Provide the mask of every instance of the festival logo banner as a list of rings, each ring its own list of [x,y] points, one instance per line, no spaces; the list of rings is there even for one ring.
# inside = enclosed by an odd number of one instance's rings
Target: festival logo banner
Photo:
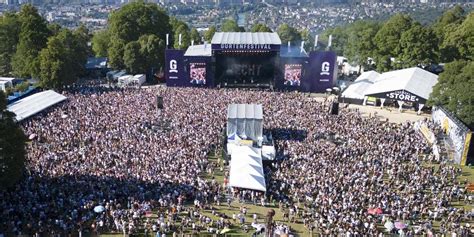
[[[184,66],[183,62],[184,50],[179,50],[169,49],[165,51],[165,77],[167,85],[168,86],[180,86],[184,85],[185,76],[184,75],[183,71]]]
[[[336,56],[335,52],[331,51],[325,51],[321,52],[311,52],[309,59],[309,67],[305,70],[310,72],[306,74],[306,78],[304,78],[305,82],[303,84],[303,90],[311,92],[325,92],[327,88],[331,88],[334,86],[337,67],[336,62]]]

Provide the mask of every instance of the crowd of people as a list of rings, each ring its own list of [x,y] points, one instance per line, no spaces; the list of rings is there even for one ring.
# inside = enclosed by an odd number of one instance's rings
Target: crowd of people
[[[456,233],[462,237],[471,230],[465,223],[473,219],[472,213],[452,205],[453,201],[466,202],[470,196],[463,188],[465,184],[456,180],[461,170],[443,161],[436,168],[421,161],[432,156],[428,146],[414,130],[411,122],[399,125],[372,118],[365,118],[356,110],[342,109],[339,115],[328,115],[329,102],[319,102],[305,94],[222,89],[172,88],[113,89],[95,86],[85,86],[64,90],[67,101],[21,123],[27,136],[34,137],[28,145],[25,177],[16,187],[0,192],[0,233],[51,236],[58,234],[85,232],[118,232],[128,234],[139,232],[174,234],[203,231],[217,232],[231,226],[231,217],[213,210],[214,219],[203,215],[203,210],[211,210],[216,203],[225,202],[228,190],[213,179],[203,179],[203,174],[214,168],[208,159],[209,153],[220,149],[222,145],[220,136],[225,125],[227,105],[233,103],[259,103],[264,105],[264,130],[272,132],[277,148],[277,160],[265,168],[267,187],[264,203],[277,203],[290,221],[304,223],[310,232],[328,235],[380,235],[384,233],[380,226],[389,223],[403,222],[407,228],[386,228],[391,231],[408,236],[416,234]],[[164,109],[156,109],[156,96],[164,97]],[[368,214],[370,208],[378,208],[382,213]],[[433,229],[433,223],[439,221],[441,228]],[[289,232],[286,224],[277,228]],[[152,214],[159,218],[149,219]]]

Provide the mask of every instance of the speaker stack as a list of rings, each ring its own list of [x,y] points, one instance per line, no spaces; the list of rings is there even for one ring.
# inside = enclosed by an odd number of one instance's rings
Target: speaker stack
[[[159,96],[157,96],[157,108],[159,109],[163,109],[163,97]]]
[[[330,108],[330,114],[333,115],[338,115],[339,111],[339,103],[337,102],[333,102]]]

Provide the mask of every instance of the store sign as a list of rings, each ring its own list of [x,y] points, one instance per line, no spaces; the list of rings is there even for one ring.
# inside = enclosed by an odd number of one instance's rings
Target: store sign
[[[396,91],[388,93],[386,95],[387,98],[396,100],[412,102],[418,102],[419,100],[419,99],[416,95],[412,95],[411,93],[401,90],[400,91]]]

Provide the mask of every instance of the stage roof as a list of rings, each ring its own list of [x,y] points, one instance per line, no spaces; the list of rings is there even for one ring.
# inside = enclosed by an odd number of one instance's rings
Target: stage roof
[[[387,72],[382,74],[377,78],[375,80],[374,84],[367,89],[364,94],[368,96],[383,93],[401,90],[409,92],[413,94],[426,100],[428,99],[433,87],[438,81],[438,76],[432,73],[417,67]]]
[[[204,56],[209,57],[207,56],[212,56],[212,50],[211,45],[206,45],[202,44],[204,45],[197,45],[189,46],[184,55],[185,56]]]
[[[277,33],[261,32],[251,33],[253,32],[216,32],[211,40],[211,44],[237,44],[258,45],[262,45],[266,44],[271,45],[281,45],[281,41]]]
[[[231,157],[230,166],[230,173],[229,184],[231,187],[235,187],[266,192],[266,187],[263,169],[261,154],[261,149],[248,146],[238,146],[233,149]]]
[[[27,97],[8,105],[7,110],[12,112],[16,114],[16,120],[20,121],[42,111],[47,108],[67,99],[67,97],[53,91],[54,90],[49,90],[38,93],[32,95]]]

